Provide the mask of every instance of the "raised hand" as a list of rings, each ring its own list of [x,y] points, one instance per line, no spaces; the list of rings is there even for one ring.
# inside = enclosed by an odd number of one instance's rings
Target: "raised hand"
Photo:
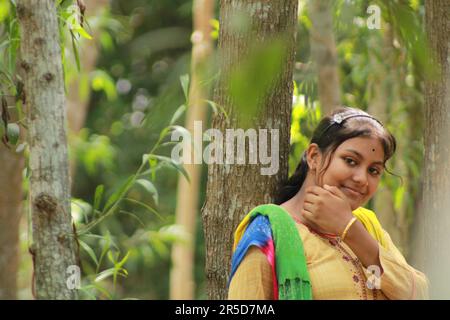
[[[348,223],[353,217],[351,207],[347,197],[338,187],[325,185],[324,187],[316,186],[307,187],[303,207],[301,214],[305,221],[311,225],[316,226],[321,230],[318,231],[340,235],[342,233]]]

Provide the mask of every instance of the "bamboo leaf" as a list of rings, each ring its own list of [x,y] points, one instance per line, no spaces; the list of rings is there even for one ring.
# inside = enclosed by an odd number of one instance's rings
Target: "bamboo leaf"
[[[124,264],[125,264],[129,257],[130,253],[130,251],[128,251],[126,255],[124,257],[116,266],[116,268],[120,268],[121,269]],[[124,268],[123,270],[127,275],[128,273]]]
[[[136,180],[136,183],[140,185],[151,194],[156,204],[157,205],[158,205],[158,201],[159,199],[157,190],[153,183],[147,180],[143,179],[140,179]]]
[[[92,248],[84,242],[80,240],[78,240],[81,247],[85,250],[95,263],[97,267],[99,264],[97,258]]]
[[[187,74],[180,76],[180,80],[182,87],[183,91],[186,101],[188,101],[188,97],[189,79],[189,75]]]
[[[113,205],[115,203],[121,199],[128,191],[134,182],[135,175],[129,177],[123,185],[115,192],[110,196],[105,206],[104,210],[106,211],[110,209]]]
[[[170,122],[170,125],[174,124],[181,116],[186,110],[186,105],[184,104],[179,107],[178,108],[175,112]]]
[[[152,158],[157,159],[163,162],[168,164],[173,167],[178,171],[183,174],[186,179],[190,182],[190,179],[188,174],[184,168],[181,164],[168,157],[157,155],[150,154],[149,157]]]
[[[210,107],[212,108],[214,113],[217,114],[219,113],[219,109],[221,113],[222,112],[226,119],[228,119],[228,115],[225,109],[222,107],[218,105],[213,101],[209,100],[205,100]]]
[[[94,202],[94,206],[93,208],[94,212],[99,209],[100,203],[103,195],[104,189],[104,185],[98,185],[95,191]]]
[[[124,210],[120,210],[119,213],[123,213],[128,215],[135,219],[139,222],[142,227],[145,227],[145,225],[139,217],[135,214]]]
[[[134,199],[128,198],[124,198],[124,200],[137,204],[143,207],[149,211],[153,213],[157,216],[162,220],[164,221],[164,219],[155,209],[140,201]]]
[[[109,277],[114,275],[115,271],[115,269],[114,267],[105,270],[98,274],[98,275],[95,280],[95,282],[98,282],[103,280]]]
[[[80,62],[79,54],[78,49],[75,42],[75,37],[72,32],[73,31],[70,31],[71,35],[71,39],[72,45],[73,50],[76,62],[77,70],[79,72],[81,71]]]
[[[93,38],[92,36],[87,33],[87,32],[83,27],[79,26],[79,27],[75,29],[81,36],[87,39],[92,40]]]

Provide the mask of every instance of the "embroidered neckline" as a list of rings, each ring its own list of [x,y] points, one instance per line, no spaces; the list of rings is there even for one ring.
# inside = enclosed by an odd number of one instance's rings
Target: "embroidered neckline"
[[[331,233],[322,233],[317,231],[303,223],[298,217],[294,216],[291,217],[296,221],[294,222],[296,222],[305,226],[310,232],[315,234],[323,238],[328,239],[339,240],[340,238],[339,236]]]

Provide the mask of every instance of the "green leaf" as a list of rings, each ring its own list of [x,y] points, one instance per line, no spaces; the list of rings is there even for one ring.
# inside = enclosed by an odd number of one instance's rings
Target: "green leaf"
[[[91,40],[94,38],[90,35],[89,35],[83,27],[80,26],[75,29],[75,30],[83,37],[87,39]]]
[[[76,62],[77,70],[78,71],[80,72],[81,70],[79,54],[78,49],[75,42],[75,37],[71,31],[71,38],[72,46]]]
[[[214,30],[219,31],[220,25],[219,20],[215,19],[210,19],[210,21],[209,21],[211,26],[212,26]]]
[[[89,255],[95,263],[97,267],[99,264],[97,258],[92,248],[84,242],[80,240],[78,240],[78,241],[81,246]]]
[[[96,91],[100,91],[100,90],[104,91],[109,101],[115,100],[117,97],[117,93],[115,83],[112,77],[106,72],[102,70],[97,70],[91,73],[91,83],[92,89]]]
[[[188,101],[188,97],[189,79],[189,75],[187,74],[180,76],[180,80],[182,87],[183,91],[186,101]]]
[[[103,259],[105,255],[110,249],[111,240],[109,232],[108,232],[105,237],[105,242],[103,246],[101,254],[99,259],[99,263],[97,268],[96,273],[98,273],[99,268]]]
[[[108,32],[102,32],[100,35],[100,41],[103,49],[107,52],[111,52],[113,48],[113,40],[111,36]]]
[[[156,177],[156,171],[158,167],[158,161],[157,159],[153,159],[149,158],[149,164],[151,172],[152,177],[152,181],[155,181]]]
[[[152,249],[154,249],[158,255],[162,257],[166,257],[168,254],[168,249],[166,245],[162,240],[157,237],[153,237],[155,238],[150,238],[149,241],[151,245]]]
[[[180,142],[172,141],[168,141],[170,142],[165,142],[160,145],[162,147],[167,147],[165,146],[169,147],[177,145]]]
[[[211,25],[213,30],[212,30],[210,35],[213,40],[214,40],[218,39],[220,27],[219,21],[216,19],[210,19],[210,25]]]
[[[121,267],[125,264],[129,257],[130,253],[130,251],[128,251],[126,255],[124,257],[116,266],[116,268],[123,268]],[[124,270],[127,275],[129,273],[125,270]]]
[[[218,114],[218,108],[223,113],[226,119],[228,119],[228,115],[226,111],[223,107],[219,106],[213,101],[209,100],[205,100],[209,106],[213,109],[214,114]]]
[[[187,105],[183,104],[176,110],[171,120],[170,121],[170,125],[174,124],[181,116],[185,111],[186,110],[186,106]]]
[[[123,210],[120,210],[119,213],[127,214],[128,215],[137,220],[142,227],[145,227],[145,225],[139,217],[135,214],[134,213]]]
[[[116,265],[116,261],[120,253],[119,252],[115,252],[115,257],[114,254],[112,251],[108,251],[108,257],[109,261],[115,265]]]
[[[161,132],[159,137],[159,141],[163,140],[166,135],[170,132],[171,128],[171,126],[167,126],[169,127],[165,127]]]
[[[80,290],[82,291],[94,300],[97,300],[98,298],[95,294],[91,293],[90,293],[89,289],[94,289],[103,294],[107,298],[111,301],[112,297],[110,293],[107,290],[96,283],[93,284],[91,284],[81,287]]]
[[[142,163],[146,163],[149,159],[149,155],[147,154],[143,154],[142,159]]]
[[[150,154],[150,158],[152,158],[157,159],[170,165],[176,169],[178,171],[183,174],[186,179],[190,182],[190,179],[188,174],[184,168],[181,164],[168,157]]]
[[[95,280],[95,282],[98,282],[103,280],[109,277],[114,275],[116,270],[114,267],[105,270],[98,274],[98,275]]]
[[[158,196],[158,192],[156,188],[153,183],[147,180],[143,179],[138,179],[137,181],[136,179],[136,183],[140,185],[152,195],[156,205],[158,205],[158,201],[159,197]]]
[[[9,141],[12,145],[16,145],[19,139],[20,133],[20,127],[15,123],[8,123],[7,130],[7,134]]]
[[[104,190],[104,185],[98,185],[95,191],[94,204],[94,208],[93,206],[94,212],[99,209],[100,204]]]
[[[2,23],[10,14],[10,2],[5,0],[1,1],[0,2],[0,23]]]
[[[25,142],[20,144],[19,144],[16,149],[15,151],[16,153],[20,153],[24,150],[27,145],[27,143]]]
[[[164,219],[155,209],[144,203],[140,201],[134,199],[128,198],[124,198],[124,200],[137,204],[138,204],[143,207],[149,211],[153,213],[157,216],[162,220],[164,221]]]
[[[106,211],[112,207],[114,203],[115,203],[121,199],[128,191],[134,182],[135,175],[129,177],[123,185],[115,192],[109,197],[104,209]]]
[[[240,114],[239,120],[243,127],[247,128],[252,125],[252,120],[257,114],[262,100],[263,102],[270,90],[271,86],[278,78],[282,69],[282,64],[286,51],[286,41],[282,38],[269,40],[264,43],[260,43],[250,46],[249,51],[238,68],[233,68],[230,74],[229,93],[232,100]]]

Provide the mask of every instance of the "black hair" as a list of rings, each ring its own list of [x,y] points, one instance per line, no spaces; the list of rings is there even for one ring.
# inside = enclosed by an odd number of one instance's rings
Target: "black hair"
[[[320,121],[313,133],[310,143],[316,143],[320,151],[324,156],[323,161],[327,158],[327,164],[321,168],[321,172],[324,172],[328,167],[332,156],[335,150],[345,141],[352,138],[363,136],[374,136],[380,139],[384,152],[384,164],[390,159],[395,152],[396,148],[396,141],[394,136],[376,119],[362,110],[348,107],[338,107]],[[309,169],[308,166],[305,151],[293,175],[282,184],[275,198],[275,204],[281,204],[287,201],[296,195],[305,181]]]

